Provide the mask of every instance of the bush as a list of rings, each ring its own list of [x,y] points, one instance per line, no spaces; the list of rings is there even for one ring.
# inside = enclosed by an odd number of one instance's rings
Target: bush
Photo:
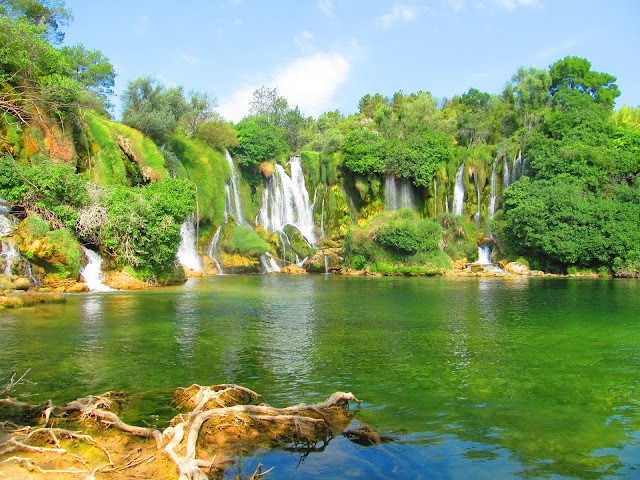
[[[436,222],[426,219],[416,221],[410,218],[393,221],[377,229],[374,234],[375,241],[388,248],[399,251],[406,254],[414,254],[420,251],[433,251],[438,249],[440,237],[442,232],[441,228]]]

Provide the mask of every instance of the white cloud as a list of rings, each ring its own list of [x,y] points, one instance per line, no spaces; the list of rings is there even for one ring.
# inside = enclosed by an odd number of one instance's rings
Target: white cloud
[[[300,34],[294,37],[294,43],[300,50],[307,51],[313,48],[312,42],[313,38],[313,34],[309,31],[305,31]]]
[[[542,6],[539,0],[496,0],[498,6],[510,10],[514,10],[520,7],[540,7]]]
[[[180,52],[179,56],[181,60],[192,65],[196,65],[196,64],[200,63],[200,59],[197,57],[193,55],[189,54],[185,52]]]
[[[217,111],[226,119],[236,122],[248,113],[253,92],[262,85],[266,85],[277,88],[280,95],[285,97],[291,107],[298,106],[303,114],[316,116],[333,107],[332,102],[337,89],[346,81],[351,68],[350,63],[345,56],[337,53],[318,53],[297,59],[271,75],[270,81],[241,88],[228,97],[220,99],[220,106]]]
[[[388,27],[393,24],[399,22],[403,22],[407,23],[413,21],[417,16],[418,11],[416,7],[399,1],[395,1],[390,12],[381,17],[382,22],[385,27]]]
[[[332,0],[320,0],[317,2],[318,6],[324,14],[330,17],[333,17],[334,13],[333,12],[333,4]]]

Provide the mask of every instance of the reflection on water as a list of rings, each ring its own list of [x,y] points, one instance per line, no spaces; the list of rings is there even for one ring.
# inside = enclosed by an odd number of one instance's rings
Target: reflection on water
[[[277,478],[603,478],[634,475],[640,450],[637,374],[640,363],[640,332],[637,314],[640,309],[640,283],[632,281],[522,279],[348,278],[322,275],[302,277],[268,276],[228,276],[190,280],[185,286],[134,293],[124,292],[70,296],[67,304],[4,312],[0,318],[0,361],[2,377],[31,368],[30,379],[36,384],[24,386],[34,400],[50,398],[57,403],[108,390],[124,390],[135,395],[128,421],[144,422],[159,414],[161,428],[172,413],[169,406],[173,388],[192,384],[241,383],[265,395],[264,401],[277,406],[322,400],[335,390],[351,391],[366,402],[357,419],[397,438],[397,443],[368,448],[356,446],[341,437],[332,441],[324,453],[310,455],[298,466],[299,457],[288,452],[272,452],[244,461],[247,472],[253,461],[276,466]]]

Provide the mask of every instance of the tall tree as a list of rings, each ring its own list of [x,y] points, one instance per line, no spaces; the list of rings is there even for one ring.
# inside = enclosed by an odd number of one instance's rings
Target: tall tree
[[[264,86],[254,91],[252,99],[250,103],[250,109],[249,116],[264,117],[272,124],[279,127],[284,127],[286,122],[286,115],[289,108],[288,101],[282,96],[278,92],[277,88],[273,88]]]
[[[607,73],[597,72],[591,70],[591,63],[587,60],[583,58],[572,56],[568,56],[553,64],[550,68],[551,84],[550,93],[554,95],[564,87],[576,90],[582,93],[586,93],[592,96],[597,102],[606,106],[612,108],[616,98],[620,95],[620,91],[616,83],[617,78]]]
[[[43,33],[46,38],[54,44],[60,44],[64,38],[64,34],[61,29],[63,26],[67,25],[72,18],[71,12],[65,8],[64,0],[0,0],[0,14],[3,14],[12,19],[22,18],[34,25],[39,26],[44,28]]]

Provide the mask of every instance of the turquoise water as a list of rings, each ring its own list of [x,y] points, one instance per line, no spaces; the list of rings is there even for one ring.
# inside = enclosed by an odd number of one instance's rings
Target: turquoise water
[[[374,447],[358,446],[339,436],[325,450],[302,458],[299,453],[272,451],[242,460],[247,473],[258,460],[275,470],[266,478],[422,478],[426,479],[509,478],[640,478],[640,419],[637,387],[640,377],[640,282],[634,280],[397,278],[358,278],[321,275],[296,277],[270,276],[221,276],[189,281],[185,286],[142,292],[121,292],[70,296],[67,303],[0,313],[0,373],[2,377],[31,368],[28,378],[36,384],[21,388],[35,401],[51,398],[56,404],[109,390],[123,390],[133,395],[126,421],[164,426],[174,413],[169,405],[173,388],[192,384],[239,383],[263,394],[266,402],[275,406],[322,401],[334,391],[350,391],[364,401],[355,419],[395,438],[396,442]]]

